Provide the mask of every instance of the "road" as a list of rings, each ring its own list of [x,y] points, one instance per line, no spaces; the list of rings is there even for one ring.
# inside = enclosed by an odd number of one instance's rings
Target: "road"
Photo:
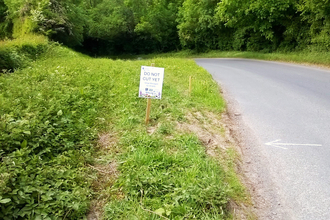
[[[322,69],[283,63],[241,59],[196,59],[196,63],[206,69],[237,103],[242,120],[251,129],[255,138],[249,149],[259,150],[263,152],[265,162],[258,167],[268,166],[272,183],[266,186],[270,190],[276,191],[278,198],[277,202],[281,205],[275,208],[276,204],[270,204],[275,214],[260,218],[278,219],[323,220],[330,220],[330,71]],[[270,180],[259,178],[266,183]],[[282,212],[278,216],[277,212]]]

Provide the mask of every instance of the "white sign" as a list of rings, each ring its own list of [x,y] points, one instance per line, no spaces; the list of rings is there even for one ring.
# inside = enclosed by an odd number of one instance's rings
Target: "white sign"
[[[164,68],[151,67],[145,66],[141,66],[140,84],[139,91],[139,97],[144,98],[161,99],[162,94],[162,90],[164,75]]]

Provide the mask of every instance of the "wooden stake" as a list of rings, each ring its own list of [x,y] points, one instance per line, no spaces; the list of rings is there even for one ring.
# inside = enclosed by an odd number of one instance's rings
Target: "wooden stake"
[[[150,111],[151,107],[151,99],[149,98],[148,97],[147,102],[146,117],[145,122],[147,126],[149,122]]]
[[[149,97],[147,100],[146,116],[145,122],[147,126],[148,125],[149,121],[151,106],[151,100]],[[153,67],[156,65],[153,63],[150,65]]]
[[[189,96],[191,96],[192,88],[192,76],[190,76],[189,79]]]

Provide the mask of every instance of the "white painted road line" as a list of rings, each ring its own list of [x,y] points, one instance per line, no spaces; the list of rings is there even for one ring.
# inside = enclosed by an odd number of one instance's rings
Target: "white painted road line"
[[[289,149],[281,146],[305,146],[318,147],[322,147],[322,145],[318,144],[303,144],[287,143],[277,143],[282,140],[279,140],[281,139],[270,142],[264,144],[266,145],[269,146],[271,146],[284,149],[286,150]]]

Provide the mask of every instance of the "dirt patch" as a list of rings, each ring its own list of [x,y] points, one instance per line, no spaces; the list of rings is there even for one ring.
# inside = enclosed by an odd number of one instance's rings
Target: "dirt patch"
[[[96,166],[89,165],[92,169],[96,171],[100,174],[104,176],[111,177],[111,178],[119,176],[118,175],[117,164],[116,162],[112,162],[112,163],[105,165],[94,165]]]
[[[200,112],[195,113],[189,113],[186,117],[189,123],[177,123],[177,129],[182,131],[196,134],[201,142],[203,143],[206,149],[206,153],[212,157],[216,157],[216,149],[220,148],[225,151],[228,147],[228,143],[230,143],[229,137],[226,137],[226,134],[216,129],[218,125],[217,123],[219,120],[214,117],[210,118],[208,116],[204,115]],[[212,113],[208,113],[209,116]],[[206,123],[210,121],[212,123]]]
[[[116,134],[107,133],[103,133],[98,135],[99,139],[98,140],[98,145],[100,148],[107,149],[111,148],[111,147],[115,146],[115,145],[118,141],[116,135]]]
[[[102,156],[114,151],[115,152],[117,151],[116,148],[118,140],[115,134],[107,133],[103,133],[99,135],[98,143],[100,158],[100,162],[93,165],[88,165],[91,169],[94,174],[96,174],[96,177],[92,184],[92,188],[96,195],[94,199],[91,203],[89,212],[87,216],[87,220],[97,220],[102,219],[104,206],[105,206],[109,199],[110,193],[106,191],[111,188],[115,182],[119,174],[118,168],[117,170],[118,165],[116,161],[106,163],[102,160]],[[118,195],[119,198],[123,195]],[[98,160],[95,161],[98,162]]]
[[[114,161],[109,164],[103,165],[98,164],[93,166],[91,165],[88,166],[95,172],[97,172],[97,179],[93,182],[92,187],[97,194],[97,198],[94,199],[91,203],[89,214],[87,215],[87,219],[90,220],[97,220],[102,218],[103,210],[103,209],[105,205],[108,201],[109,197],[106,192],[107,189],[111,188],[111,187],[114,183],[118,177],[119,173],[117,169],[117,163],[118,162]]]
[[[147,133],[150,135],[154,134],[160,126],[160,124],[156,124],[155,126],[151,126],[147,127]]]

